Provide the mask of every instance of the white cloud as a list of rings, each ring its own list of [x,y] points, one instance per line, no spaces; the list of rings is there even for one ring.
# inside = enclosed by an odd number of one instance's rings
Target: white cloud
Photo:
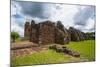
[[[47,17],[48,15],[48,18],[42,19],[38,17],[32,18],[36,21],[39,22],[47,20],[50,20],[55,22],[60,20],[61,22],[62,20],[62,24],[63,23],[65,27],[74,26],[74,20],[73,19],[75,15],[79,10],[80,6],[75,5],[77,6],[73,5],[59,4],[46,4],[46,7],[45,5],[43,11],[44,9],[44,13]]]
[[[19,32],[19,33],[22,37],[24,34],[24,27],[22,27],[25,21],[31,21],[32,19],[36,21],[36,23],[38,23],[46,20],[50,20],[55,22],[59,20],[63,23],[63,25],[67,28],[71,26],[81,30],[85,32],[88,31],[90,31],[90,29],[94,29],[94,25],[95,23],[93,17],[92,19],[90,18],[85,20],[84,18],[84,21],[82,19],[83,23],[85,21],[86,21],[83,27],[83,25],[75,25],[75,20],[79,20],[77,19],[82,20],[76,17],[79,16],[81,16],[82,18],[87,15],[83,15],[84,14],[86,14],[88,12],[85,10],[84,10],[87,6],[72,5],[62,4],[58,4],[48,3],[44,5],[44,3],[37,3],[39,4],[35,3],[35,5],[33,1],[33,3],[29,3],[29,1],[27,6],[27,4],[23,2],[24,3],[19,3],[13,2],[15,3],[11,4],[11,9],[12,7],[11,11],[11,15],[15,15],[17,14],[21,16],[23,18],[17,18],[11,17],[11,30],[15,30],[15,31]],[[41,11],[36,11],[36,10],[40,10]],[[84,11],[87,12],[85,13],[84,12]],[[90,7],[92,8],[92,6]],[[90,10],[92,11],[92,9]],[[83,13],[81,13],[82,11]],[[79,14],[83,14],[81,15]],[[36,6],[38,7],[35,7]],[[76,15],[77,14],[79,15]],[[45,16],[47,17],[44,17]]]
[[[12,23],[11,27],[11,31],[13,31],[18,32],[20,36],[24,36],[24,29],[21,27],[16,23]]]
[[[89,32],[87,31],[93,32],[95,28],[95,21],[93,19],[89,18],[85,27],[83,28],[87,30],[84,32]]]
[[[23,37],[24,35],[24,27],[21,26],[17,23],[19,22],[15,20],[17,19],[11,18],[11,31],[14,31],[19,33],[19,35]]]
[[[66,26],[73,26],[74,23],[73,18],[76,13],[78,10],[79,6],[72,5],[68,5],[62,4],[63,5],[59,5],[60,9],[53,8],[55,7],[53,5],[51,11],[51,15],[50,19],[54,21],[58,21],[58,20],[62,21],[62,22],[66,28]],[[56,6],[56,5],[55,4],[55,6]]]
[[[15,15],[16,13],[16,9],[14,5],[14,2],[12,0],[11,5],[11,15]]]
[[[80,30],[84,32],[94,32],[95,30],[95,20],[90,18],[87,20],[87,21],[85,26],[80,25],[76,25],[74,26],[75,28]]]

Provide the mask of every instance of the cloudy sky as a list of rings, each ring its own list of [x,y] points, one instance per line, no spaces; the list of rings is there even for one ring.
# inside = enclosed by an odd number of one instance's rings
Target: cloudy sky
[[[19,33],[22,37],[24,34],[24,25],[25,21],[31,21],[32,19],[36,21],[36,23],[38,23],[42,21],[49,20],[53,21],[55,22],[59,20],[63,23],[66,28],[70,27],[71,26],[76,28],[84,32],[91,32],[95,31],[95,6],[78,5],[60,4],[49,3],[37,2],[32,2],[26,1],[28,2],[22,1],[18,1],[12,0],[11,3],[11,31],[15,31]]]

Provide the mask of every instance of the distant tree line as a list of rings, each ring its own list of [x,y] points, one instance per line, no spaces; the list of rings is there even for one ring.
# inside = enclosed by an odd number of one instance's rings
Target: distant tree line
[[[86,34],[88,35],[88,39],[91,39],[89,40],[93,39],[94,41],[95,37],[95,32],[87,32]]]

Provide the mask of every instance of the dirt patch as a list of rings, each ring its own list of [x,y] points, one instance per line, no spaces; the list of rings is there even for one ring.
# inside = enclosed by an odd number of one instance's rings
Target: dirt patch
[[[26,41],[21,41],[23,42],[11,43],[11,50],[24,49],[25,48],[36,47],[39,45],[37,44],[32,42]]]
[[[31,48],[27,48],[21,49],[11,50],[11,57],[14,57],[27,55],[37,52],[41,51],[43,49],[40,47],[29,47]]]
[[[26,41],[21,41],[23,42],[11,43],[11,57],[15,57],[27,55],[31,54],[42,51],[43,50],[47,50],[48,48],[48,46],[46,45],[40,45],[32,42]]]

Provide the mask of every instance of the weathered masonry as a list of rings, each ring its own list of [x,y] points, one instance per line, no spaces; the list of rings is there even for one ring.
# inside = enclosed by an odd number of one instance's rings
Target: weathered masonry
[[[25,24],[24,33],[24,37],[32,42],[40,44],[48,44],[53,43],[62,44],[69,43],[71,41],[82,41],[88,39],[88,35],[87,35],[79,30],[75,29],[76,28],[71,27],[67,30],[61,22],[62,21],[58,21],[55,23],[56,22],[47,21],[41,22],[37,24],[36,23],[33,19],[30,24],[30,22],[26,22]]]
[[[49,21],[46,21],[36,24],[35,21],[34,22],[32,19],[31,24],[28,22],[25,23],[25,30],[24,34],[25,38],[29,39],[32,43],[33,42],[41,44],[43,44],[56,43],[60,44],[69,43],[69,39],[67,30],[65,28],[59,20],[57,23],[57,24],[53,22]]]

